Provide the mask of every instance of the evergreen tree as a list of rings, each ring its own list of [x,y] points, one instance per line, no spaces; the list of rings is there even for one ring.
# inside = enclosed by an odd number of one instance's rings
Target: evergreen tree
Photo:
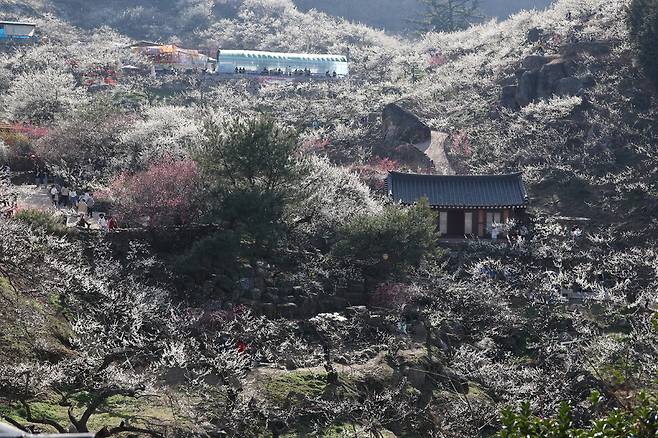
[[[222,223],[238,234],[255,248],[274,247],[285,235],[286,227],[282,217],[290,197],[291,187],[297,180],[294,156],[298,147],[298,138],[294,131],[280,127],[270,118],[260,118],[252,120],[238,120],[224,127],[212,122],[208,123],[205,130],[206,140],[200,147],[196,157],[202,177],[206,185],[206,208],[209,221]]]
[[[648,77],[658,87],[658,0],[633,0],[630,6],[628,17],[629,30],[633,41],[639,52],[639,59]]]
[[[450,32],[466,28],[474,22],[482,18],[479,8],[479,0],[421,0],[427,9],[421,19],[416,22],[424,31],[445,31]]]

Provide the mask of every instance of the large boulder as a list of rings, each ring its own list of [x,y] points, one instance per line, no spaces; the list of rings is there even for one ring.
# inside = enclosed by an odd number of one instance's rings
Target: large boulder
[[[516,100],[519,106],[522,107],[526,106],[535,100],[537,96],[537,87],[539,75],[537,71],[526,71],[521,76],[516,92]]]
[[[502,105],[508,108],[516,108],[517,106],[516,98],[517,92],[517,85],[506,85],[502,87],[502,96],[500,101]]]
[[[547,98],[553,95],[559,81],[567,76],[567,71],[566,62],[564,59],[558,58],[544,65],[539,71],[539,78],[537,86],[537,98]]]
[[[502,84],[502,95],[499,103],[504,107],[513,108],[524,107],[537,100],[546,99],[556,95],[561,96],[573,96],[578,94],[589,85],[584,81],[575,77],[575,63],[558,55],[529,55],[521,61],[521,68],[515,72],[515,76],[507,78]],[[517,85],[510,83],[516,77]]]
[[[538,70],[546,64],[552,61],[555,57],[551,56],[537,55],[530,55],[522,60],[521,64],[523,69],[528,70]]]
[[[573,96],[577,95],[581,92],[584,87],[584,82],[580,79],[572,77],[567,77],[559,80],[555,88],[555,94],[562,96]]]
[[[396,104],[392,103],[385,106],[383,111],[382,118],[384,134],[384,142],[387,146],[394,147],[404,144],[411,144],[420,143],[429,140],[431,136],[431,129],[412,113]]]
[[[527,41],[531,43],[535,43],[540,41],[544,35],[544,31],[542,29],[536,28],[530,28],[527,34]]]

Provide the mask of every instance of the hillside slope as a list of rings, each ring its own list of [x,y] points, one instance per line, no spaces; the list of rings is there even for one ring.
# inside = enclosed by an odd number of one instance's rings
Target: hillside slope
[[[524,411],[582,428],[612,412],[624,417],[644,391],[657,393],[658,167],[656,97],[636,63],[624,23],[627,0],[563,0],[547,11],[520,12],[504,22],[491,21],[456,34],[427,34],[412,41],[321,13],[299,11],[290,0],[140,2],[65,2],[0,0],[3,12],[36,21],[44,37],[38,45],[4,49],[0,59],[0,120],[13,121],[17,134],[3,134],[2,157],[29,168],[34,153],[48,172],[82,191],[91,188],[100,208],[120,212],[120,229],[108,232],[80,227],[65,231],[57,206],[0,219],[0,358],[0,416],[35,430],[95,430],[107,425],[113,432],[181,436],[304,436],[489,437],[501,431],[501,413],[525,406]],[[430,139],[430,152],[459,173],[523,172],[531,200],[527,233],[508,239],[447,242],[436,235],[436,214],[424,203],[410,207],[395,205],[367,187],[381,189],[388,170],[418,171],[418,165],[397,152],[412,149],[417,159],[428,144],[396,144],[380,114],[392,102],[416,114]],[[119,64],[149,65],[128,48],[135,37],[184,42],[190,45],[351,54],[350,78],[294,81],[268,78],[226,78],[190,73],[102,77]],[[160,5],[199,12],[163,24]],[[34,194],[32,172],[12,175]],[[574,407],[566,422],[563,401]],[[655,422],[655,408],[645,416]]]
[[[362,0],[358,1],[346,0],[336,0],[329,2],[321,0],[296,0],[295,4],[302,10],[316,9],[332,15],[342,17],[352,21],[361,22],[375,28],[382,28],[392,32],[413,32],[417,29],[414,21],[418,19],[424,10],[422,3],[418,0]],[[480,2],[480,9],[485,17],[495,17],[499,19],[505,19],[510,15],[525,9],[542,9],[550,5],[551,0],[486,0]]]
[[[406,92],[403,99],[430,120],[435,129],[461,133],[469,147],[453,150],[454,157],[470,172],[487,173],[519,169],[524,171],[540,206],[564,215],[585,215],[610,223],[633,222],[641,229],[646,225],[646,218],[657,212],[656,183],[656,97],[651,86],[635,63],[625,24],[626,1],[574,1],[564,0],[546,13],[520,13],[504,23],[479,26],[462,33],[428,36],[414,48],[418,53],[440,51],[444,60],[441,66],[431,67],[419,84]],[[505,86],[525,87],[521,75],[535,67],[541,81],[551,81],[550,73],[577,84],[574,90],[561,92],[554,89],[523,104],[520,109],[515,101],[511,108],[504,103]],[[540,66],[529,66],[539,60]]]
[[[151,32],[143,37],[166,40],[180,31],[202,46],[238,47],[258,49],[352,53],[352,80],[333,84],[329,93],[322,84],[269,84],[240,91],[230,83],[216,84],[206,96],[223,104],[217,109],[223,113],[248,112],[257,107],[271,112],[285,122],[299,127],[307,138],[329,142],[328,151],[338,157],[366,157],[378,138],[378,124],[365,123],[388,102],[400,101],[434,128],[465,143],[467,151],[449,151],[461,171],[485,173],[523,169],[540,205],[560,214],[592,216],[614,223],[621,215],[639,225],[656,208],[655,171],[649,163],[655,162],[655,151],[649,145],[655,144],[655,94],[636,65],[623,19],[628,1],[564,0],[545,12],[520,12],[502,23],[492,22],[453,34],[428,34],[413,42],[384,35],[365,26],[352,24],[318,13],[302,13],[288,0],[278,2],[249,0],[214,3],[215,10],[191,28],[185,28],[185,17],[163,23],[147,1],[141,5],[133,23],[127,15],[115,23],[120,31],[130,29]],[[505,104],[505,93],[519,84],[527,62],[536,62],[540,54],[547,60],[558,60],[566,81],[577,88],[561,95],[553,90],[519,108]],[[3,0],[7,9],[53,11],[68,20],[76,9],[42,1],[18,2]],[[101,18],[106,15],[101,5],[84,4]],[[59,33],[62,25],[53,26],[54,38],[76,29]],[[158,1],[159,13],[165,13],[167,6]],[[110,38],[97,44],[112,45]],[[640,198],[640,211],[634,206]],[[152,25],[145,17],[154,17]],[[178,7],[173,0],[168,7]]]

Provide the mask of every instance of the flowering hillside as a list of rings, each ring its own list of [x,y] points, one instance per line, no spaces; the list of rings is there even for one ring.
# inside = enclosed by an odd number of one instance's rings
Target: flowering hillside
[[[35,22],[39,39],[31,43],[0,45],[0,389],[0,420],[28,432],[98,432],[98,436],[207,437],[417,437],[654,436],[658,425],[658,295],[658,118],[655,88],[644,74],[626,23],[629,0],[561,0],[545,11],[522,11],[503,21],[488,21],[458,32],[401,37],[319,12],[298,10],[292,0],[237,0],[97,1],[0,0],[0,18]],[[421,195],[404,206],[386,197],[388,172],[438,172],[428,165],[430,155],[461,181],[474,181],[470,174],[508,174],[525,209],[525,181],[528,197],[527,215],[492,219],[490,236],[440,236],[441,227],[455,218]],[[217,47],[349,55],[350,76],[222,75],[192,69],[156,70],[152,60],[129,48],[143,37],[214,53]],[[403,176],[418,181],[454,177]],[[405,119],[411,129],[395,125]]]

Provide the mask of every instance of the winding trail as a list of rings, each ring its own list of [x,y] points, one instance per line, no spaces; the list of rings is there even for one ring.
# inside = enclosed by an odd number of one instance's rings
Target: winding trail
[[[55,208],[52,204],[48,189],[41,187],[37,188],[31,185],[16,185],[12,186],[12,191],[16,193],[17,197],[17,204],[18,210],[32,209],[54,213],[60,213],[66,215],[67,219],[66,225],[73,228],[77,222],[77,212],[71,208]],[[92,218],[88,218],[90,225],[90,229],[99,229],[97,221],[99,217],[99,212],[95,211]]]
[[[437,131],[432,131],[430,139],[424,142],[413,145],[428,156],[433,162],[435,168],[439,174],[446,175],[454,175],[455,173],[448,160],[445,150],[448,140],[448,134]]]
[[[16,185],[11,188],[17,195],[17,201],[19,210],[27,209],[48,210],[54,210],[47,188],[36,188],[32,185]]]

